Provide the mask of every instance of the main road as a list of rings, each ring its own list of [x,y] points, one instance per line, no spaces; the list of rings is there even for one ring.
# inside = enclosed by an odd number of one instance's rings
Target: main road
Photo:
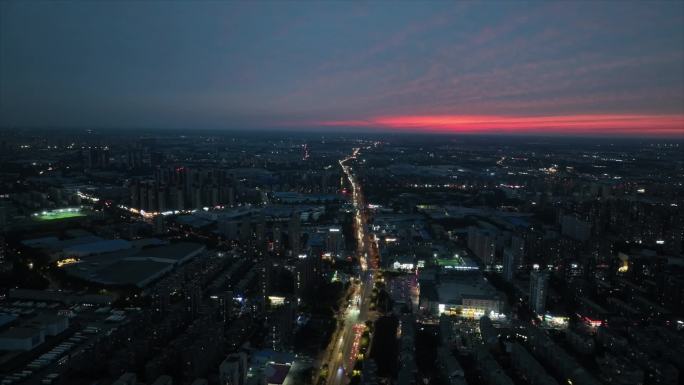
[[[362,191],[349,163],[358,156],[360,149],[355,147],[353,154],[339,161],[342,169],[351,186],[352,199],[354,210],[354,231],[357,239],[357,255],[359,262],[360,274],[358,282],[352,287],[353,293],[351,303],[343,309],[338,317],[338,325],[329,346],[324,355],[323,366],[327,363],[328,373],[326,384],[331,385],[343,385],[347,383],[356,360],[365,323],[369,318],[369,308],[371,301],[373,286],[373,271],[376,266],[376,259],[366,230],[367,219],[366,206]]]

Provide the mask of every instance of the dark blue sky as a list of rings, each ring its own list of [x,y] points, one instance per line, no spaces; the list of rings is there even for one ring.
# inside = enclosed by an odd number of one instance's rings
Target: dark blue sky
[[[262,2],[163,2],[143,1],[21,2],[0,2],[0,126],[200,128],[293,128],[385,126],[391,128],[422,128],[400,119],[395,125],[385,125],[386,117],[449,117],[449,124],[462,123],[461,116],[492,117],[563,117],[599,115],[610,119],[626,115],[657,122],[673,118],[675,126],[684,121],[684,2],[493,2]]]

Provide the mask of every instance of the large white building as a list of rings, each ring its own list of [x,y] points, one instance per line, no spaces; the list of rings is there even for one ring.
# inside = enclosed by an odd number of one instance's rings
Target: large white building
[[[500,318],[504,310],[504,301],[501,294],[478,274],[471,276],[460,275],[453,280],[441,282],[436,286],[437,298],[436,306],[433,305],[432,310],[434,314],[439,315],[443,314],[452,315],[457,315],[465,318],[478,319],[485,315],[495,318]]]

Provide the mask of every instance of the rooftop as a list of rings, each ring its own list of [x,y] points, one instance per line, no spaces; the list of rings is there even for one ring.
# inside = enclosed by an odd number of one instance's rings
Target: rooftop
[[[85,280],[107,285],[136,285],[141,287],[171,270],[176,265],[180,264],[186,260],[195,256],[205,248],[202,244],[182,242],[168,245],[144,248],[139,250],[129,249],[87,257],[81,262],[65,266],[64,269],[70,274]]]
[[[70,255],[83,255],[104,253],[109,252],[128,249],[132,247],[131,243],[125,240],[117,239],[110,240],[105,240],[79,244],[62,249],[64,253]]]
[[[167,263],[148,260],[141,260],[139,261],[119,261],[97,272],[95,276],[91,277],[91,280],[105,284],[120,285],[129,285],[144,286],[147,282],[152,280],[156,277],[172,269],[172,266]]]
[[[143,248],[135,257],[156,258],[179,261],[185,259],[190,255],[199,252],[204,249],[203,245],[197,243],[183,242],[156,247]]]
[[[459,280],[454,280],[444,281],[436,287],[440,303],[461,303],[463,298],[497,299],[499,295],[495,288],[488,283],[484,278],[479,276],[459,276]]]

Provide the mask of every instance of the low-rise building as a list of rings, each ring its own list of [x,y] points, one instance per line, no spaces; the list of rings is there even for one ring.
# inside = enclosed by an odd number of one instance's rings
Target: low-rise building
[[[0,350],[6,350],[10,351],[13,350],[28,351],[33,349],[41,344],[45,341],[45,333],[42,328],[20,327],[15,327],[0,333]]]

